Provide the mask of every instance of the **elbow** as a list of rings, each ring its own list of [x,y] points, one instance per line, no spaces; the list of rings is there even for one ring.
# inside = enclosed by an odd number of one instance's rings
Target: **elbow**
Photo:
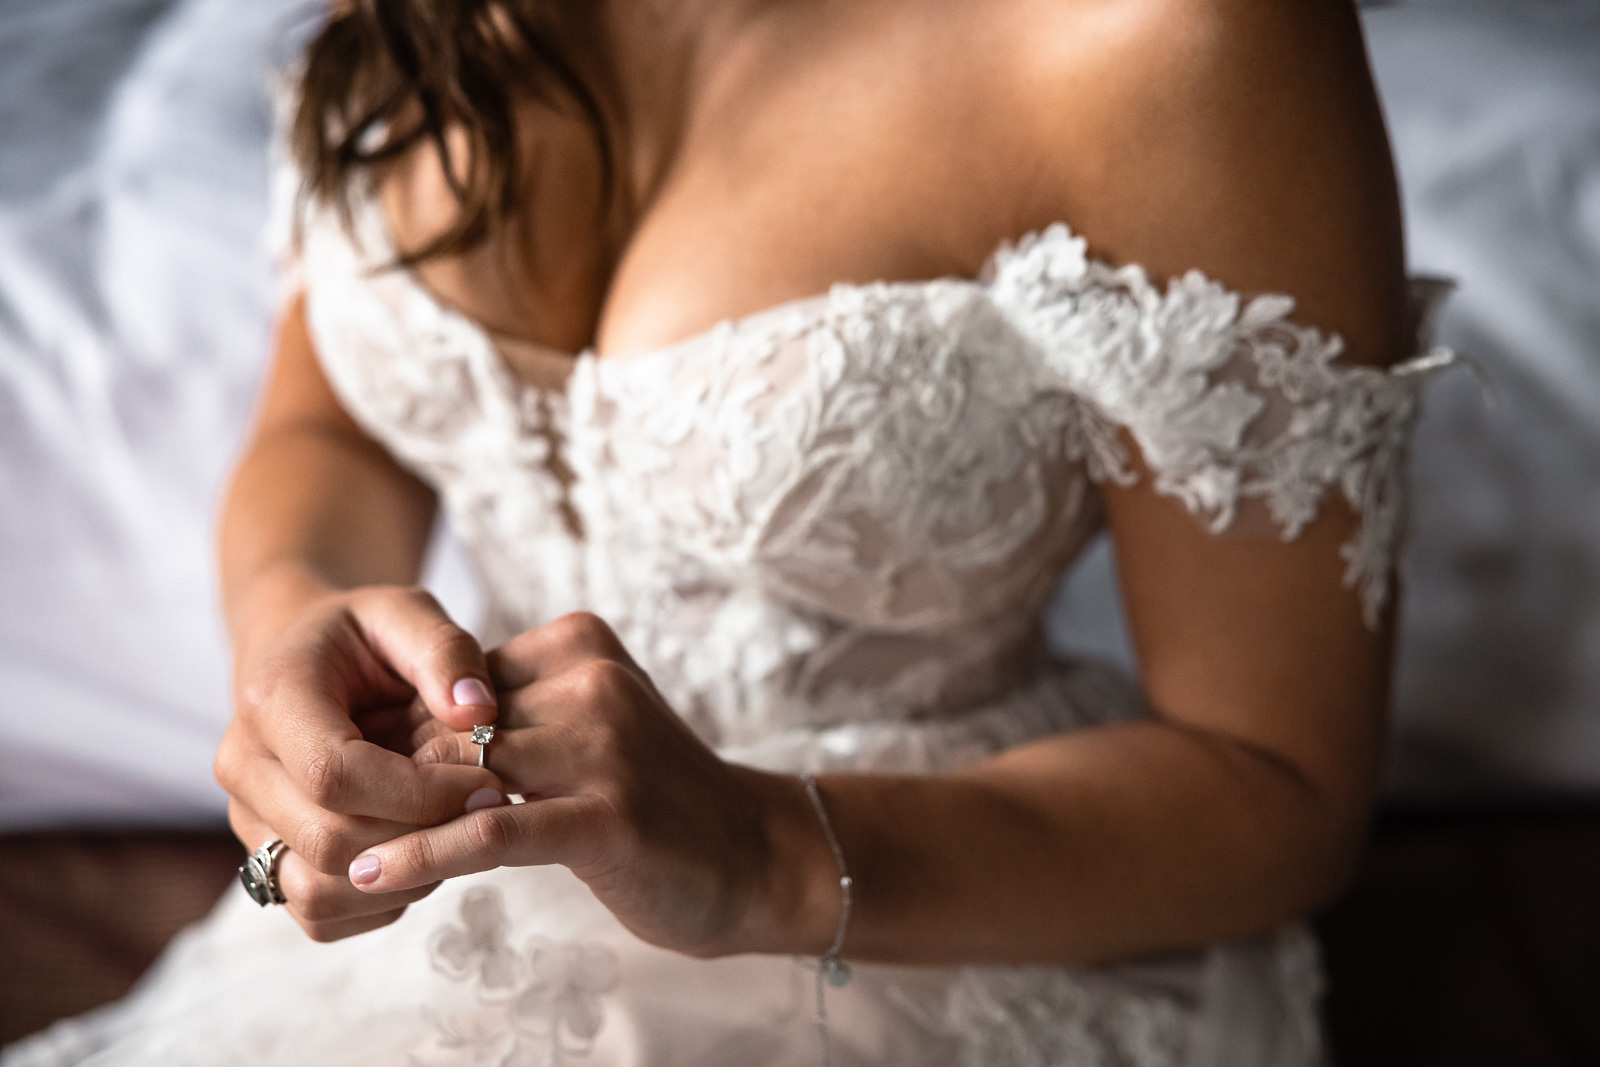
[[[1265,876],[1261,885],[1275,888],[1257,898],[1264,906],[1257,916],[1262,928],[1269,928],[1310,915],[1337,900],[1352,882],[1365,855],[1376,796],[1375,776],[1336,772],[1319,774],[1286,756],[1250,746],[1240,746],[1250,751],[1256,765],[1276,787],[1256,796],[1256,803],[1276,792],[1276,801],[1269,804],[1279,817],[1256,822],[1258,844],[1266,847],[1256,855],[1262,863],[1256,874]]]
[[[1368,801],[1329,806],[1339,810],[1323,813],[1323,827],[1315,834],[1317,855],[1309,865],[1299,912],[1303,915],[1322,910],[1337,900],[1353,882],[1365,855],[1370,835],[1372,804]]]
[[[1363,859],[1369,838],[1373,804],[1372,791],[1328,787],[1301,789],[1300,817],[1290,820],[1276,850],[1283,875],[1279,883],[1285,888],[1279,921],[1291,921],[1322,910],[1339,898],[1353,881]]]

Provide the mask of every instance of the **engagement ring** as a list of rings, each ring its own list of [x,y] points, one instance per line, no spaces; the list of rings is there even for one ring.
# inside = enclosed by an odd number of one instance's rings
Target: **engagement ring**
[[[488,745],[495,735],[496,727],[490,723],[486,725],[475,725],[472,730],[471,737],[472,744],[479,745],[477,766],[483,769],[486,765],[486,754]]]

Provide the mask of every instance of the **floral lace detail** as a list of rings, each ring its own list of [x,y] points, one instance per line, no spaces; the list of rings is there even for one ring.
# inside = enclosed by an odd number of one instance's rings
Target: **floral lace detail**
[[[1017,340],[1004,318],[971,285],[841,287],[786,314],[718,329],[701,345],[641,361],[582,361],[570,386],[574,496],[592,544],[589,604],[613,624],[678,710],[720,744],[745,744],[788,726],[953,713],[1016,687],[1042,660],[1037,621],[1056,579],[1099,521],[1086,481],[1060,443],[1070,407],[1016,360]]]
[[[1195,1015],[1194,983],[1153,981],[1130,971],[1029,967],[964,968],[941,995],[902,986],[891,987],[890,997],[900,1009],[958,1049],[962,1067],[1177,1067],[1186,1063]]]
[[[967,1067],[1053,1067],[1060,1064],[1082,1064],[1097,1067],[1177,1067],[1181,1064],[1193,1007],[1154,992],[1138,992],[1126,983],[1101,975],[1039,969],[984,973],[954,985],[945,1011],[945,1022],[963,1043]]]
[[[958,1049],[963,1067],[1228,1067],[1241,1062],[1312,1067],[1323,1061],[1318,1011],[1324,985],[1315,941],[1306,928],[1295,924],[1246,944],[1107,968],[1009,967],[964,967],[942,993],[903,985],[892,986],[890,996],[900,1009]],[[1202,1004],[1248,1030],[1232,1032],[1198,1009]],[[1274,1025],[1251,1025],[1244,1020],[1266,1016]]]
[[[537,391],[516,380],[482,329],[436,302],[406,272],[389,270],[381,215],[359,204],[352,236],[331,218],[309,221],[303,250],[310,325],[331,384],[363,427],[436,488],[485,581],[491,642],[579,607],[604,616],[679,715],[736,759],[776,768],[940,773],[1046,734],[1145,713],[1135,685],[1048,656],[1040,621],[1058,580],[1102,523],[1101,485],[1131,483],[1138,469],[1122,435],[1130,435],[1157,491],[1175,497],[1212,530],[1295,537],[1337,491],[1363,519],[1343,555],[1371,625],[1381,613],[1401,527],[1404,447],[1421,382],[1453,359],[1442,350],[1386,370],[1338,365],[1340,341],[1289,321],[1292,301],[1275,295],[1245,300],[1194,272],[1158,290],[1141,269],[1097,264],[1065,227],[1054,227],[997,254],[983,279],[846,286],[731,322],[654,354],[615,360],[580,354],[565,389]],[[434,968],[493,1010],[437,1018],[434,1062],[557,1062],[582,1055],[599,1029],[617,962],[605,949],[537,941],[514,948],[498,896],[469,894],[458,922],[438,931],[430,948]],[[1173,1064],[1193,1004],[1111,973],[967,968],[928,1015],[970,1035],[973,1064]],[[1287,1005],[1273,1024],[1296,1032],[1295,1047],[1315,1049],[1316,961],[1286,941],[1269,949],[1266,983]]]
[[[1326,991],[1326,986],[1319,947],[1310,931],[1302,927],[1295,927],[1280,933],[1275,946],[1274,958],[1278,988],[1287,992],[1283,996],[1285,1023],[1284,1037],[1303,1058],[1321,1060],[1321,1038],[1320,1017],[1317,1009]]]
[[[1386,369],[1336,365],[1343,340],[1288,321],[1295,301],[1279,294],[1244,299],[1194,270],[1160,290],[1137,265],[1116,268],[1088,258],[1086,241],[1057,224],[998,254],[991,269],[993,298],[1017,313],[1019,323],[1069,390],[1086,403],[1079,447],[1094,478],[1126,484],[1134,478],[1130,463],[1114,436],[1124,426],[1136,441],[1158,491],[1177,498],[1218,532],[1232,527],[1243,503],[1258,498],[1284,541],[1293,539],[1316,514],[1326,492],[1336,487],[1363,522],[1344,552],[1347,585],[1360,591],[1368,626],[1376,626],[1388,596],[1388,576],[1397,553],[1404,506],[1404,457],[1421,381],[1455,361],[1443,348]],[[1413,287],[1413,302],[1427,306],[1446,291],[1425,283]],[[1430,306],[1415,308],[1420,321],[1431,317]]]
[[[438,1055],[412,1057],[412,1063],[435,1065],[458,1064],[535,1064],[556,1067],[588,1054],[604,1022],[603,996],[617,986],[620,966],[614,952],[604,946],[555,942],[538,936],[529,940],[520,952],[510,946],[510,926],[502,897],[495,888],[478,887],[465,892],[459,909],[460,923],[442,926],[430,940],[429,953],[434,969],[446,977],[472,986],[481,1005],[498,1008],[486,1018],[480,1012],[461,1018],[433,1017]]]

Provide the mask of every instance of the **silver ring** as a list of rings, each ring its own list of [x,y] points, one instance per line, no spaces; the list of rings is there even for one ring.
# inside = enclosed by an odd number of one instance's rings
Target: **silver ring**
[[[260,906],[287,903],[278,882],[277,863],[288,850],[282,839],[275,838],[261,845],[238,870],[242,885],[251,898]]]
[[[482,725],[476,725],[472,728],[471,739],[472,743],[479,746],[477,764],[478,768],[485,768],[487,747],[495,736],[496,728],[492,723]]]

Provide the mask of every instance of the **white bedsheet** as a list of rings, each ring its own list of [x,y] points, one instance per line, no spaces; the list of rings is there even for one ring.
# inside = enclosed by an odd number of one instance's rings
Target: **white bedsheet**
[[[1495,400],[1488,406],[1479,383],[1464,375],[1447,376],[1432,387],[1414,445],[1414,503],[1395,703],[1397,726],[1389,786],[1393,793],[1429,800],[1539,789],[1600,789],[1600,1],[1579,0],[1413,0],[1366,11],[1369,44],[1401,171],[1413,270],[1455,277],[1461,287],[1440,318],[1440,337],[1479,363]],[[1103,565],[1073,579],[1056,620],[1061,637],[1127,660],[1125,642],[1098,621],[1114,592]],[[1081,603],[1069,603],[1081,583]]]
[[[135,822],[168,825],[220,819],[223,798],[210,779],[210,756],[227,716],[228,684],[209,556],[216,494],[244,427],[267,344],[272,287],[264,237],[268,72],[304,3],[278,0],[0,0],[0,828]],[[1397,788],[1440,792],[1507,784],[1600,784],[1600,255],[1600,3],[1454,3],[1371,11],[1372,46],[1398,143],[1417,267],[1460,277],[1464,288],[1444,320],[1444,337],[1478,359],[1495,383],[1500,407],[1486,413],[1469,381],[1441,382],[1418,440],[1419,501],[1400,695],[1402,731]],[[1104,554],[1069,589],[1055,626],[1068,639],[1119,655]],[[470,612],[471,595],[452,556],[436,580],[452,603]]]
[[[262,357],[269,271],[258,249],[267,117],[258,93],[269,4],[169,4],[72,0],[38,5],[10,0],[0,15],[0,98],[6,101],[0,213],[0,663],[0,826],[124,820],[168,822],[217,817],[220,797],[208,780],[209,753],[225,719],[227,688],[207,560],[214,494],[236,442]]]
[[[1444,339],[1481,362],[1498,401],[1490,411],[1467,379],[1438,383],[1415,443],[1417,498],[1398,696],[1403,731],[1394,778],[1412,792],[1445,793],[1469,786],[1600,786],[1600,4],[1589,0],[1519,0],[1489,4],[1458,1],[1439,7],[1403,6],[1371,14],[1371,43],[1397,144],[1415,266],[1460,277],[1463,288],[1443,322]]]

